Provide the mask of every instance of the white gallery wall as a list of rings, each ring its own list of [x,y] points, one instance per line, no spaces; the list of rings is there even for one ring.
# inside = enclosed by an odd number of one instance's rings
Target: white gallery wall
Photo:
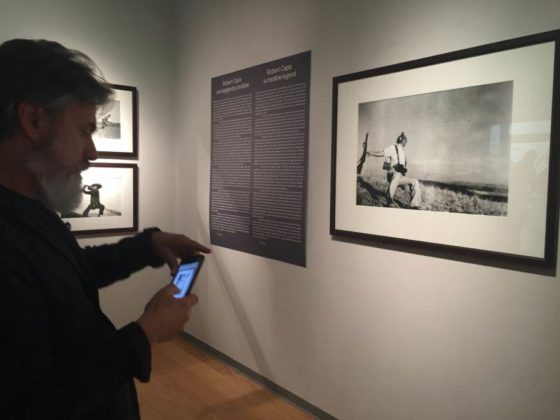
[[[68,47],[80,50],[88,54],[99,66],[110,83],[136,86],[139,92],[139,208],[139,222],[141,228],[157,226],[170,231],[174,228],[174,200],[175,182],[173,166],[174,152],[173,106],[175,90],[174,55],[175,51],[172,22],[174,15],[173,3],[168,1],[134,0],[121,1],[99,0],[94,2],[85,0],[0,0],[0,42],[14,38],[42,38],[59,42]],[[156,270],[148,269],[137,274],[131,280],[113,285],[101,292],[103,310],[120,326],[138,318],[149,298],[170,279],[167,269]],[[119,237],[79,240],[84,245],[117,241]]]
[[[560,279],[332,240],[329,234],[332,80],[335,76],[560,28],[560,1],[414,0],[407,1],[265,0],[177,1],[177,41],[178,65],[176,121],[176,227],[204,242],[209,241],[210,119],[210,78],[311,49],[312,62],[306,269],[216,246],[197,287],[200,301],[187,328],[189,333],[336,417],[343,419],[488,420],[551,420],[560,418]]]

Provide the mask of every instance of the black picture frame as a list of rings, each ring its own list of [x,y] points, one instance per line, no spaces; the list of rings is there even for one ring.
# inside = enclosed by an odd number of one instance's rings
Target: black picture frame
[[[100,158],[129,159],[138,159],[138,91],[136,87],[117,84],[108,84],[114,91],[115,95],[112,101],[107,105],[99,108],[97,118],[97,129],[94,135],[94,141]]]
[[[67,223],[74,236],[101,236],[128,233],[134,233],[138,231],[138,168],[137,164],[121,163],[93,163],[90,168],[82,173],[84,194],[82,202],[77,209],[69,213],[60,215],[63,221]],[[94,192],[98,192],[97,197]]]
[[[340,76],[333,78],[331,186],[330,232],[334,239],[359,243],[378,247],[511,269],[555,275],[557,265],[559,172],[558,161],[560,136],[559,113],[560,30],[551,31]],[[377,109],[393,109],[405,104],[404,98],[416,97],[415,101],[433,101],[425,95],[444,93],[449,97],[462,97],[460,91],[471,94],[470,88],[501,89],[504,82],[504,92],[511,90],[508,169],[502,173],[507,178],[506,215],[495,216],[426,209],[414,210],[384,207],[380,204],[365,204],[361,197],[364,176],[356,174],[370,158],[372,151],[360,130],[361,121],[376,121],[376,130],[387,130],[384,119],[377,116]],[[522,168],[535,169],[537,164],[540,168],[538,189],[544,191],[535,199],[537,208],[524,215],[524,200],[533,205],[531,196],[523,197],[524,185]],[[364,190],[382,202],[385,195],[385,205],[390,205],[387,193],[378,187]],[[519,157],[535,159],[528,164],[515,166]],[[376,164],[376,176],[383,172],[381,158]],[[388,144],[396,139],[402,130],[393,130],[395,136],[384,141]],[[495,158],[503,163],[507,157],[503,153]],[[530,110],[542,110],[541,114],[532,117]],[[398,126],[399,117],[395,117],[390,128]],[[507,103],[508,96],[504,94],[500,103]],[[421,188],[427,185],[419,178]],[[499,140],[499,147],[508,150]],[[547,75],[544,82],[540,71]],[[413,115],[413,106],[407,115]]]

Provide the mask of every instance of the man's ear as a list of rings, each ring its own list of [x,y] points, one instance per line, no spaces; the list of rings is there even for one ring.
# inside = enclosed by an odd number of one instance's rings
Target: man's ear
[[[45,137],[45,135],[50,125],[50,120],[45,109],[40,105],[34,102],[23,101],[17,104],[17,109],[20,125],[24,134],[34,143],[40,143]]]

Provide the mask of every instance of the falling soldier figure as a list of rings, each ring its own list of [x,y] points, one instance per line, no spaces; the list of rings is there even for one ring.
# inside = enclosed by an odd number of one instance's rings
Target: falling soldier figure
[[[84,185],[82,189],[83,193],[91,196],[90,199],[90,203],[83,213],[83,217],[88,217],[89,211],[99,209],[98,217],[102,216],[104,212],[105,207],[100,201],[100,195],[99,191],[102,187],[102,185],[97,183],[90,185]]]
[[[404,148],[407,143],[407,138],[403,131],[398,137],[395,144],[389,146],[383,150],[367,152],[367,156],[384,157],[383,170],[387,170],[387,180],[389,184],[387,190],[387,207],[399,207],[394,200],[395,195],[399,186],[403,186],[410,185],[411,191],[410,190],[411,198],[409,208],[414,209],[419,209],[421,200],[420,185],[418,180],[406,176],[407,170],[407,161]]]
[[[110,125],[110,123],[109,119],[111,116],[111,114],[110,113],[103,117],[101,121],[100,126],[99,128],[103,129]]]

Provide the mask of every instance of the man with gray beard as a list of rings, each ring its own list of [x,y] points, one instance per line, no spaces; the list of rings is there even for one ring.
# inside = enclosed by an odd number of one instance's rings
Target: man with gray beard
[[[95,64],[85,55],[49,41],[13,40],[0,44],[0,370],[4,383],[10,385],[0,395],[0,418],[34,419],[45,418],[68,419],[139,419],[139,412],[133,378],[148,382],[151,368],[151,346],[180,332],[197,300],[193,294],[179,300],[172,296],[178,290],[171,284],[160,290],[148,303],[139,319],[117,330],[100,309],[98,289],[125,278],[147,266],[157,267],[167,263],[174,272],[180,259],[211,250],[185,236],[162,232],[155,227],[111,245],[81,248],[57,214],[74,210],[81,199],[81,174],[98,155],[91,137],[96,128],[96,109],[111,100],[112,90],[96,72]]]

